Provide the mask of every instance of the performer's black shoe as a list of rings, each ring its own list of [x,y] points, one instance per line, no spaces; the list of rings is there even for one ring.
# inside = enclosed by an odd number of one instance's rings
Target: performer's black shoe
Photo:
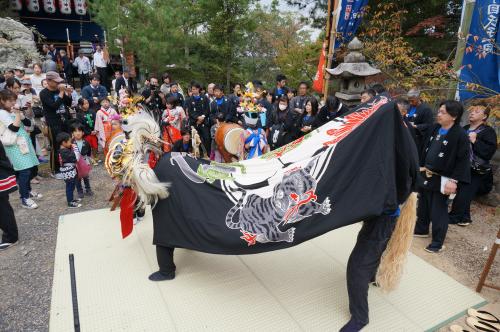
[[[357,322],[353,319],[351,317],[351,320],[340,329],[339,332],[357,332],[362,331],[360,330],[368,324],[362,324]]]
[[[165,274],[159,271],[156,271],[149,276],[148,279],[152,281],[160,281],[173,280],[175,277],[175,271],[172,272],[168,274]]]

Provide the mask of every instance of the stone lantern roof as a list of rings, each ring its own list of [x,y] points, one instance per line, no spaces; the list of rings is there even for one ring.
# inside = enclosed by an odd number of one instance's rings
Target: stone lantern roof
[[[366,61],[365,56],[360,52],[363,48],[363,44],[356,36],[348,45],[349,53],[345,57],[343,63],[339,64],[336,68],[332,69],[327,69],[325,70],[333,76],[350,77],[354,76],[363,77],[379,74],[381,71],[378,69],[373,67],[368,63]]]

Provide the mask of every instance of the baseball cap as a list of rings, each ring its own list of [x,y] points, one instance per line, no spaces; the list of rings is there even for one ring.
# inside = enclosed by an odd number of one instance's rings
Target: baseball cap
[[[19,82],[23,85],[30,85],[32,84],[30,79],[24,79]]]
[[[60,83],[64,81],[64,79],[60,77],[60,76],[57,72],[51,71],[50,71],[46,73],[46,79],[48,80],[52,80],[58,83]]]

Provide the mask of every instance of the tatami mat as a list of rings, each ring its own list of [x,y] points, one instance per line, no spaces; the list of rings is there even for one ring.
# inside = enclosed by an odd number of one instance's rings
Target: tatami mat
[[[345,273],[347,260],[355,241],[359,225],[342,228],[290,249],[255,255],[241,256],[212,255],[181,249],[176,250],[177,277],[173,281],[154,283],[147,280],[147,276],[157,269],[155,248],[152,244],[152,219],[149,210],[144,221],[137,226],[129,238],[121,240],[118,214],[104,209],[60,217],[56,252],[50,323],[50,331],[73,331],[73,315],[68,254],[74,253],[81,331],[337,331],[349,318]],[[485,303],[481,297],[414,255],[410,256],[401,285],[395,292],[385,294],[375,287],[370,287],[370,325],[363,331],[432,331],[472,306],[479,306]]]

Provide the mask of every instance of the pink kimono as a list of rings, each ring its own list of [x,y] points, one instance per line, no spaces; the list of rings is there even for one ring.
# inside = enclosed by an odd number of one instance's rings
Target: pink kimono
[[[106,111],[103,107],[96,113],[95,129],[98,140],[100,146],[104,149],[107,140],[111,134],[111,116],[119,114],[112,108],[108,108]]]

